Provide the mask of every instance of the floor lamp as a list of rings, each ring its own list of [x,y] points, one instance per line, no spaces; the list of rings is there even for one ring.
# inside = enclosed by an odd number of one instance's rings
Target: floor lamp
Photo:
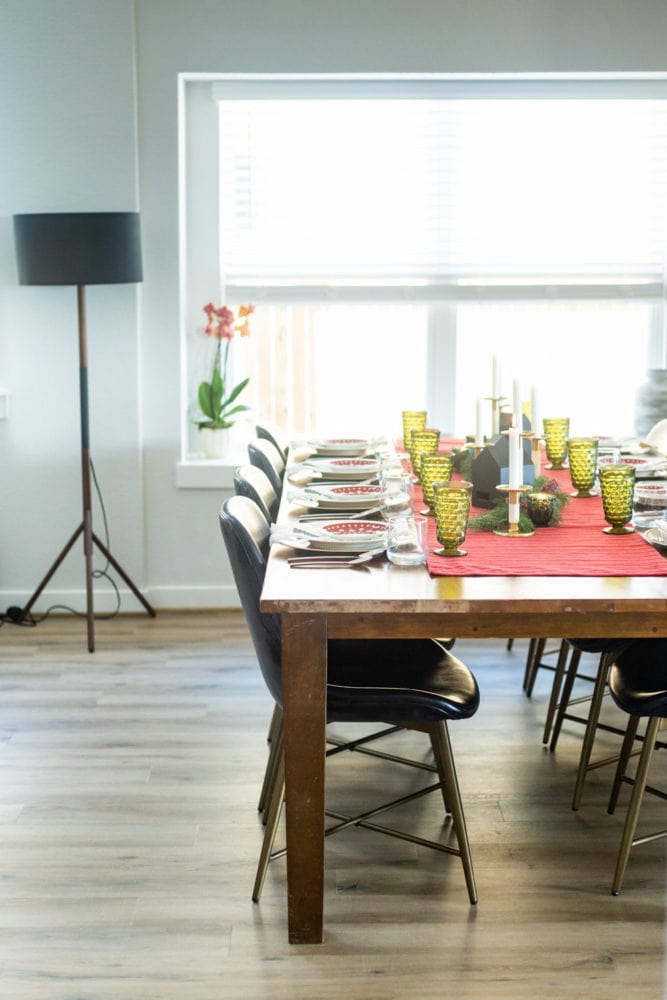
[[[133,283],[142,281],[142,271],[139,215],[132,212],[103,212],[99,213],[43,213],[14,215],[14,228],[19,281],[20,285],[71,285],[77,288],[78,333],[80,374],[80,415],[83,518],[16,620],[23,621],[39,596],[80,535],[83,535],[85,562],[88,650],[94,652],[93,572],[92,564],[94,543],[152,617],[155,611],[94,532],[92,527],[87,344],[85,298],[85,286],[90,284]]]

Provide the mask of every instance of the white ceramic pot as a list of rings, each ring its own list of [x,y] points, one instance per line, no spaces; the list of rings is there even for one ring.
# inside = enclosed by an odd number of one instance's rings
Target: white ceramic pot
[[[225,429],[202,427],[199,431],[199,437],[200,447],[206,458],[213,459],[222,459],[227,455],[229,446],[229,430]]]

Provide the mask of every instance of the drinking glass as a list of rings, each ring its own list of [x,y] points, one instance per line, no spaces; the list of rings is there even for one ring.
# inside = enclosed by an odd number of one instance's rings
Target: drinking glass
[[[569,495],[576,498],[597,496],[594,488],[598,464],[598,439],[589,437],[568,438],[567,449],[571,480],[576,490]]]
[[[426,507],[420,513],[426,515],[434,515],[434,492],[433,487],[436,482],[448,482],[451,477],[453,461],[451,454],[437,453],[422,454],[421,459],[420,477],[422,486],[424,500]]]
[[[412,429],[425,429],[427,420],[427,411],[423,410],[417,411],[408,411],[402,411],[403,435],[403,445],[405,450],[408,450],[410,443],[410,433]]]
[[[472,493],[472,484],[464,481],[455,482],[439,482],[434,484],[436,530],[437,538],[443,548],[434,550],[434,554],[442,556],[463,556],[467,554],[466,550],[459,547],[465,539]]]
[[[632,517],[635,474],[634,467],[622,464],[601,466],[599,470],[599,476],[604,515],[609,526],[601,530],[608,534],[621,535],[633,532],[634,528],[628,524]]]
[[[439,446],[440,436],[440,431],[432,428],[424,428],[410,430],[410,438],[408,449],[410,456],[416,481],[419,481],[420,461],[420,456],[424,454],[436,452]]]
[[[427,523],[425,517],[409,515],[411,516],[398,516],[390,518],[387,529],[387,557],[393,563],[400,566],[417,566],[423,564],[426,560],[427,538]]]
[[[380,478],[380,485],[382,489],[382,514],[386,517],[404,512],[410,512],[414,495],[412,476],[401,468],[392,468],[382,471]]]
[[[567,443],[569,432],[569,418],[548,418],[544,417],[543,424],[546,453],[551,469],[562,469],[567,455]]]

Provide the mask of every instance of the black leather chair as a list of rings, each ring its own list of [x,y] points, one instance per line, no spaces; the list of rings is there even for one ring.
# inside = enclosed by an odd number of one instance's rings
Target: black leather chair
[[[446,808],[451,813],[458,847],[413,838],[411,834],[352,817],[328,813],[338,821],[327,833],[343,826],[358,825],[460,856],[471,903],[478,901],[467,834],[447,725],[447,721],[472,717],[479,705],[479,691],[474,677],[466,666],[434,640],[329,640],[328,652],[327,718],[329,722],[396,722],[404,727],[422,730],[429,734],[440,780],[428,790],[441,789]],[[219,515],[223,537],[264,680],[277,705],[281,706],[281,640],[279,615],[261,614],[259,604],[269,550],[269,526],[258,507],[245,497],[233,497],[224,502]],[[258,901],[277,828],[284,794],[283,759],[280,751],[253,898]],[[422,789],[373,811],[373,815],[425,793]]]
[[[633,786],[611,890],[614,896],[620,892],[631,848],[638,844],[667,836],[667,830],[634,839],[644,791],[666,798],[665,792],[647,786],[647,778],[660,731],[664,727],[667,716],[667,639],[643,639],[635,641],[617,656],[609,674],[609,687],[611,695],[618,707],[631,716],[621,751],[608,809],[610,813],[614,812],[621,784],[625,782]],[[628,778],[626,771],[641,717],[646,717],[648,721],[634,778]]]
[[[248,453],[250,463],[264,472],[277,494],[281,494],[283,479],[286,465],[277,448],[267,440],[257,438],[252,442],[248,444]]]
[[[287,461],[287,449],[280,444],[275,435],[267,426],[258,424],[255,429],[257,438],[269,441],[276,448],[285,464]]]
[[[246,496],[255,502],[268,522],[271,523],[275,522],[280,502],[280,496],[275,490],[266,474],[258,467],[250,464],[246,464],[236,469],[234,476],[234,485],[236,495]]]

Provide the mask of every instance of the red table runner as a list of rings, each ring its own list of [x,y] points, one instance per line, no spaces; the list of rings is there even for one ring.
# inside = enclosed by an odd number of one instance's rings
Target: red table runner
[[[557,526],[535,528],[535,535],[516,538],[502,537],[487,531],[468,530],[463,547],[469,554],[459,558],[435,556],[432,549],[438,548],[434,518],[429,517],[429,553],[427,564],[430,574],[438,576],[658,576],[667,575],[667,559],[657,550],[644,540],[639,532],[621,536],[605,535],[602,529],[606,526],[600,496],[590,498],[571,498],[562,510],[560,522]],[[568,470],[560,471],[545,470],[545,474],[557,480],[562,491],[571,492],[572,486]],[[421,488],[415,486],[415,510],[422,509]],[[470,518],[488,511],[472,507]]]

